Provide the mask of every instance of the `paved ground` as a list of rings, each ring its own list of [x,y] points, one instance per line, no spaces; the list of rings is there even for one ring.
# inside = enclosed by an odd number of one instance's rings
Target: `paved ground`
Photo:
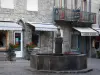
[[[88,61],[88,66],[89,68],[93,68],[94,70],[93,71],[88,73],[74,74],[58,73],[48,73],[38,72],[34,72],[29,69],[30,68],[29,63],[29,61],[25,60],[18,60],[15,62],[4,61],[0,61],[0,75],[100,75],[100,59],[93,59],[89,58]]]

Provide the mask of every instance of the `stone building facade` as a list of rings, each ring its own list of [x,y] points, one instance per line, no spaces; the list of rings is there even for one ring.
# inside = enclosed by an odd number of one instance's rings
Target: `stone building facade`
[[[14,0],[14,9],[0,8],[0,20],[9,20],[14,21],[24,18],[25,21],[37,22],[38,23],[42,22],[44,23],[47,22],[45,23],[50,23],[54,20],[52,18],[53,12],[52,14],[53,10],[53,6],[54,2],[53,0],[38,0],[38,11],[27,11],[26,7],[27,5],[27,0]]]
[[[55,9],[52,9],[56,6],[54,6],[55,0],[38,0],[38,11],[29,11],[26,9],[27,5],[27,0],[14,0],[14,9],[1,8],[0,6],[0,19],[1,21],[5,20],[9,20],[17,22],[18,21],[21,19],[24,21],[22,22],[28,23],[26,22],[42,23],[54,23],[54,15],[53,10]],[[63,35],[63,53],[67,51],[70,51],[71,47],[71,36],[72,28],[71,28],[69,23],[65,24],[67,23],[58,23],[54,25],[56,25],[58,24],[60,26],[63,31],[62,33]],[[41,35],[41,52],[50,52],[48,51],[52,52],[52,47],[54,50],[54,43],[52,46],[51,42],[55,43],[54,42],[54,36],[52,39],[52,32],[43,32],[45,33]],[[31,40],[32,36],[31,38],[32,31],[31,31],[29,26],[25,25],[24,25],[25,27],[24,36],[23,40],[25,41],[23,41],[24,47],[23,49],[25,49],[27,43],[31,42]],[[71,7],[71,2],[67,4],[68,5],[68,6],[65,7],[68,7],[69,6],[68,4],[70,4],[70,7]],[[66,0],[64,1],[68,1],[70,0]]]
[[[60,26],[63,31],[62,34],[63,32],[63,52],[70,51],[76,52],[84,54],[87,54],[87,56],[94,56],[93,50],[95,52],[96,52],[93,46],[92,47],[92,43],[94,38],[95,37],[99,36],[99,29],[98,32],[94,29],[92,25],[94,24],[95,29],[96,28],[100,25],[98,25],[98,20],[100,19],[98,19],[99,9],[100,7],[98,3],[99,3],[99,0],[94,0],[96,1],[92,0],[55,0],[54,9],[54,20],[56,25]],[[94,34],[95,33],[96,34],[90,35],[92,34],[92,30],[91,32],[92,29]],[[91,16],[89,15],[90,13],[91,15]],[[84,33],[83,35],[81,34]],[[96,23],[97,23],[96,25],[95,22]],[[90,34],[87,34],[88,33]]]
[[[27,5],[27,0],[14,0],[14,9],[12,9],[4,8],[0,7],[0,21],[12,21],[17,22],[25,28],[25,31],[21,31],[23,32],[23,38],[24,36],[23,41],[23,49],[25,49],[27,43],[31,42],[32,34],[31,36],[32,32],[32,31],[28,25],[23,25],[22,21],[20,24],[20,20],[21,20],[25,23],[29,22],[40,23],[53,23],[54,19],[53,21],[53,14],[54,0],[38,0],[38,11],[29,11],[26,9]],[[41,34],[41,52],[43,52],[42,50],[46,51],[44,52],[48,52],[50,51],[51,53],[54,47],[54,44],[53,45],[50,43],[54,43],[54,37],[54,35],[52,39],[52,32],[44,32],[44,34]],[[11,33],[8,35],[11,35],[10,39],[13,44],[14,40],[11,40],[15,38],[11,36],[15,35],[14,34],[12,30]],[[47,34],[46,36],[44,35]],[[1,2],[0,4],[1,6]]]

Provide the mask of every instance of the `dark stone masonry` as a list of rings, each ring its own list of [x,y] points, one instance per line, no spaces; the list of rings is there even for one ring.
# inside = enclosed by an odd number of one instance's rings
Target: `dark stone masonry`
[[[88,68],[87,67],[87,58],[85,54],[77,54],[70,52],[71,53],[67,52],[66,54],[62,54],[62,45],[63,39],[60,34],[60,28],[58,28],[58,32],[56,37],[55,40],[55,53],[50,53],[52,54],[48,53],[43,53],[35,54],[31,54],[30,62],[30,66],[35,69],[38,70],[49,70],[53,71],[51,70],[56,71],[65,71],[68,70],[66,71],[71,70],[80,70]]]
[[[82,54],[78,54],[74,55],[73,53],[73,55],[69,54],[71,55],[66,54],[68,55],[64,54],[66,55],[62,54],[37,54],[35,55],[31,55],[30,66],[35,69],[38,70],[52,70],[59,71],[74,70],[80,70],[88,68],[87,67],[87,59],[86,55]]]

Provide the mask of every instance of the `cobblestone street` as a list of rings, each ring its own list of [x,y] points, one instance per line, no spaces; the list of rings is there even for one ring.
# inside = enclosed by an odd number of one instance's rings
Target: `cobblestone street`
[[[42,72],[38,72],[32,71],[30,69],[30,62],[26,60],[18,60],[15,62],[4,61],[0,61],[0,75],[100,75],[100,66],[99,62],[100,64],[100,59],[90,59],[89,57],[88,62],[88,66],[89,68],[93,68],[93,71],[86,73],[80,73],[76,74],[72,73],[71,74],[61,73],[48,73],[44,72],[46,73]]]

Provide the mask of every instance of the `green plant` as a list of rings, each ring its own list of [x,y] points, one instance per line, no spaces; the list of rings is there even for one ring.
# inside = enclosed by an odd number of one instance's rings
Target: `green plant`
[[[37,45],[32,42],[31,42],[27,44],[26,43],[26,48],[27,56],[27,60],[30,60],[30,56],[33,49],[33,48],[37,46]]]
[[[20,47],[19,46],[19,44],[11,44],[10,42],[9,47],[13,49]]]
[[[32,42],[28,44],[27,43],[26,48],[33,48],[37,46]]]
[[[100,51],[97,51],[97,57],[100,58]]]
[[[13,58],[16,56],[14,48],[18,47],[13,44],[9,44],[8,55],[8,59],[9,61],[13,61]]]

